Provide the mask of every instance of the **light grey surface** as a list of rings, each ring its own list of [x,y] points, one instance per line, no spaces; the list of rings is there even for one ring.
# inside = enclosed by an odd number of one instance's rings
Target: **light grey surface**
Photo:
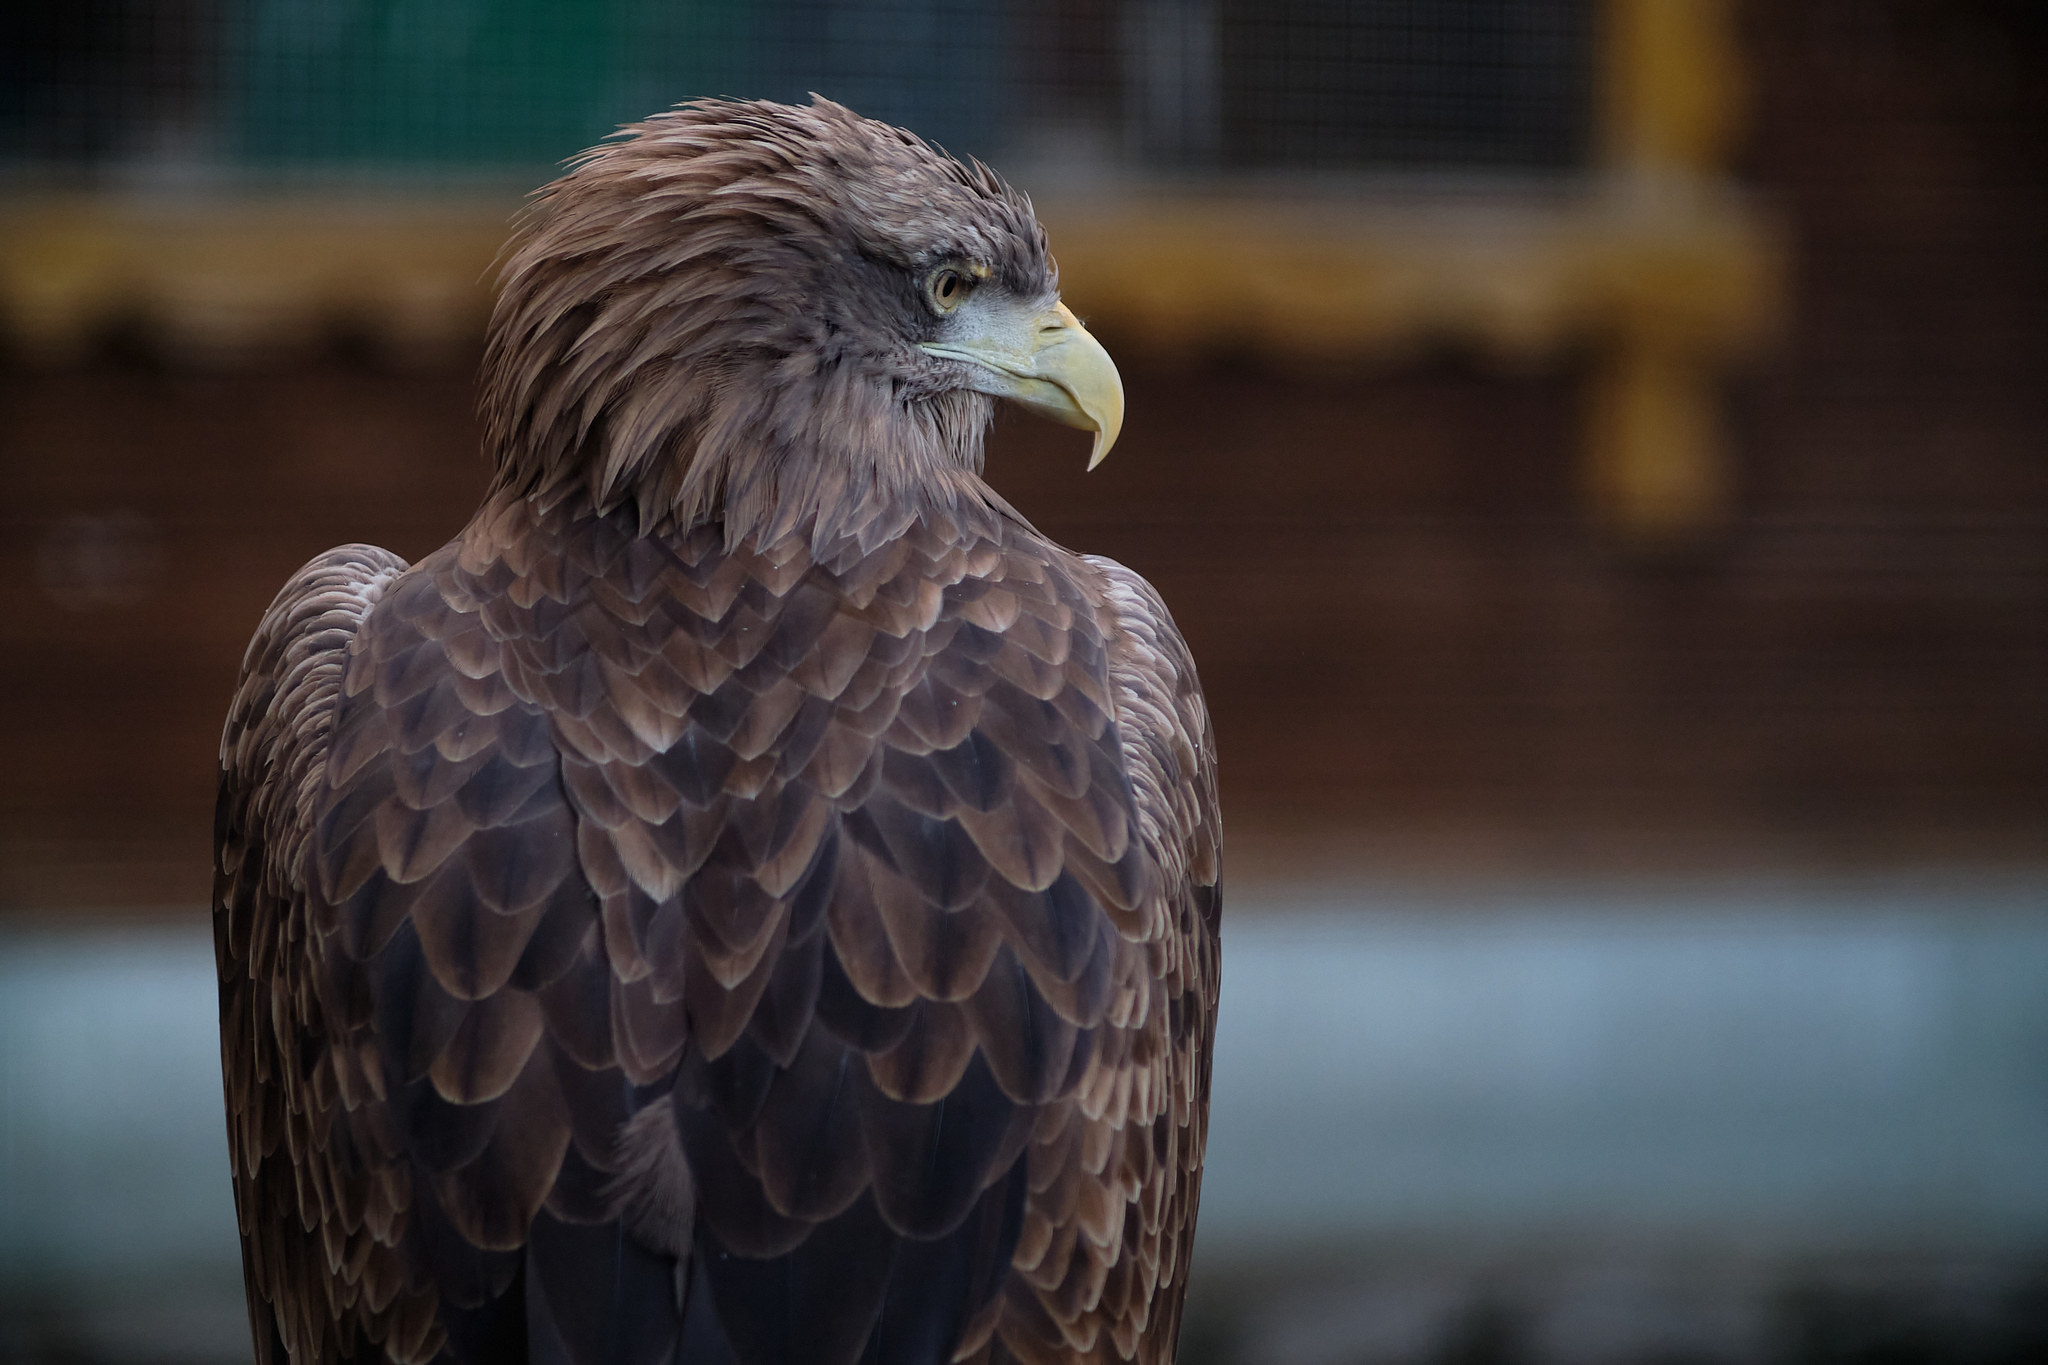
[[[2048,1245],[2048,889],[2032,880],[1933,878],[1858,889],[1806,886],[1582,891],[1426,905],[1355,892],[1296,896],[1229,924],[1202,1235],[1212,1252],[1303,1239],[1435,1240],[1508,1245],[1650,1243],[1786,1256],[1876,1252],[1992,1254]]]
[[[223,1266],[240,1276],[221,1096],[217,995],[210,932],[196,917],[189,924],[0,931],[0,1279],[42,1283],[173,1270],[179,1274]]]
[[[2048,1246],[2048,887],[2038,880],[1932,878],[1859,888],[1735,886],[1452,896],[1357,888],[1236,898],[1226,912],[1225,989],[1202,1220],[1204,1256],[1231,1256],[1309,1240],[1515,1246],[1648,1243],[1791,1255],[1876,1251],[1997,1254]],[[118,929],[15,928],[0,934],[0,1281],[11,1287],[96,1282],[166,1271],[232,1285],[236,1253],[220,1103],[213,971],[207,931],[197,924]]]

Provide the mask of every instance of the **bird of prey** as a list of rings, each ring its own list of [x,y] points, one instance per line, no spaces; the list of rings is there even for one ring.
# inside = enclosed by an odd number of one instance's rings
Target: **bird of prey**
[[[774,1365],[1172,1360],[1196,1221],[1219,976],[1219,828],[1212,733],[1187,648],[1154,590],[1130,569],[1049,542],[980,478],[984,433],[997,397],[1094,433],[1097,460],[1119,432],[1123,389],[1108,355],[1059,300],[1055,267],[1029,202],[989,171],[829,103],[693,102],[625,129],[542,191],[504,260],[480,397],[494,481],[470,524],[417,565],[363,544],[315,557],[277,595],[249,647],[222,741],[214,909],[232,1175],[258,1361]]]

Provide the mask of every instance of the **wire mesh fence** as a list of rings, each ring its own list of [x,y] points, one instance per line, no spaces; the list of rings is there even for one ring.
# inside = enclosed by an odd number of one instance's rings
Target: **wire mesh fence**
[[[1072,171],[1569,170],[1585,160],[1592,101],[1593,0],[895,0],[71,0],[19,6],[0,23],[0,162],[17,178],[96,181],[527,175],[597,140],[621,123],[699,94],[798,99],[815,90],[964,152]]]

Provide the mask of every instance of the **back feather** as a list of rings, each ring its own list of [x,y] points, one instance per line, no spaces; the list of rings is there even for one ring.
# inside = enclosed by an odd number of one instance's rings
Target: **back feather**
[[[314,560],[279,597],[251,649],[224,742],[216,926],[222,972],[223,1056],[246,1266],[262,1360],[822,1362],[1165,1360],[1172,1356],[1197,1200],[1217,978],[1217,840],[1213,744],[1185,648],[1148,584],[1117,564],[1068,556],[1000,508],[930,511],[872,553],[855,536],[816,558],[807,534],[727,552],[716,529],[650,541],[632,521],[510,500],[488,505],[464,536],[410,571],[386,553],[352,546]]]

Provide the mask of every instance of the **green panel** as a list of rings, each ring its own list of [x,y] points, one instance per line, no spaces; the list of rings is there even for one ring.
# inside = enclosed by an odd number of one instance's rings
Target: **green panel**
[[[370,0],[252,0],[235,52],[227,53],[239,99],[238,140],[243,160],[275,166],[543,167],[596,142],[617,126],[704,89],[714,73],[729,69],[746,6],[743,0]]]

